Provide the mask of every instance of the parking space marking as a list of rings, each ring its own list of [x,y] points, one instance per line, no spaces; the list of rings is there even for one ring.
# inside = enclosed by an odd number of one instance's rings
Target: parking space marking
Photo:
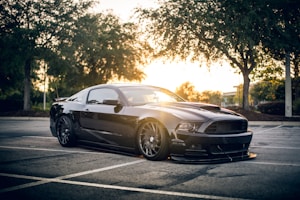
[[[147,161],[144,159],[141,159],[131,162],[124,163],[116,165],[106,167],[97,169],[91,170],[86,171],[72,174],[58,177],[54,179],[68,179],[80,176],[86,175],[88,174],[100,172],[109,170],[122,167],[130,165],[138,164],[139,163]]]
[[[247,161],[247,163],[252,164],[265,165],[269,165],[284,166],[289,166],[296,167],[300,167],[300,164],[294,163],[285,163],[271,162],[267,162],[257,161],[259,162],[253,161]]]
[[[162,190],[146,189],[142,188],[126,187],[122,186],[110,185],[101,184],[84,182],[74,181],[64,180],[60,180],[57,182],[61,183],[74,184],[72,185],[88,186],[101,188],[108,189],[112,189],[126,191],[134,192],[149,193],[163,195],[175,196],[179,197],[183,197],[196,198],[202,199],[221,200],[245,200],[245,199],[220,196],[209,195],[192,193],[178,192],[168,191]]]
[[[146,193],[153,194],[174,196],[191,198],[208,199],[213,199],[217,200],[222,199],[234,200],[240,198],[234,198],[219,196],[200,194],[194,193],[176,192],[161,190],[139,188],[114,185],[110,185],[78,181],[66,180],[72,178],[94,173],[100,172],[130,165],[141,163],[148,160],[140,159],[135,161],[101,168],[95,169],[57,177],[53,178],[47,178],[31,176],[12,174],[4,173],[0,173],[0,177],[1,176],[31,180],[34,181],[29,183],[6,188],[0,189],[0,193],[8,192],[28,188],[33,187],[44,184],[51,183],[59,183],[76,185],[106,189],[119,190],[123,191],[136,192]],[[58,152],[73,153],[99,154],[103,154],[103,152],[98,152],[86,150],[50,149],[44,148],[24,147],[0,146],[0,148],[29,150]],[[293,167],[300,167],[300,163],[280,163],[274,162],[252,161],[243,161],[247,164],[268,165],[280,166]],[[283,127],[283,125],[279,125],[274,127],[260,127],[253,134],[261,134],[267,132],[272,133],[272,130],[278,129]],[[287,147],[265,146],[250,146],[256,148],[270,148],[281,149],[300,150],[300,148],[296,147]],[[49,139],[52,137],[26,136],[22,137],[35,137],[38,139],[46,138]]]
[[[43,136],[22,136],[20,137],[27,138],[31,138],[42,139],[46,139],[49,140],[47,139],[57,140],[57,138],[56,137],[48,136],[47,137]]]
[[[48,183],[59,183],[75,185],[100,188],[107,189],[119,190],[133,192],[150,193],[152,194],[165,195],[181,197],[196,198],[202,199],[221,200],[247,200],[245,199],[239,198],[235,198],[220,196],[209,195],[192,193],[178,192],[169,191],[139,188],[112,185],[93,183],[76,181],[66,180],[61,179],[61,177],[53,178],[45,178],[32,176],[18,175],[12,174],[0,173],[0,176],[4,176],[16,178],[20,178],[34,180],[38,180],[38,182],[34,182],[8,188],[0,189],[0,193],[8,192],[35,186]],[[137,161],[133,161],[135,162],[130,162],[133,163],[140,163]],[[129,164],[128,162],[127,165]]]
[[[276,129],[280,128],[284,125],[280,125],[270,128],[264,128],[264,129],[259,131],[255,131],[254,134],[259,134],[270,131]]]
[[[41,148],[29,147],[25,147],[9,146],[0,146],[0,148],[7,149],[12,149],[27,150],[31,150],[42,151],[57,152],[74,153],[92,154],[103,154],[103,152],[99,151],[98,152],[94,151],[90,151],[88,150],[84,151],[80,150],[75,150],[59,149],[53,149]]]
[[[255,148],[270,149],[278,149],[293,150],[300,150],[300,147],[290,147],[284,146],[280,147],[276,146],[262,146],[252,145],[254,146],[250,145],[250,148]]]
[[[0,175],[5,176],[13,177],[18,178],[23,178],[28,179],[39,180],[38,182],[34,182],[20,185],[2,189],[0,189],[0,193],[7,192],[9,192],[17,190],[31,187],[35,186],[40,185],[51,182],[57,182],[63,179],[73,178],[76,177],[89,174],[94,173],[100,172],[113,169],[136,164],[147,161],[145,160],[139,159],[141,160],[136,160],[132,162],[129,162],[111,166],[106,167],[92,170],[85,171],[81,172],[58,177],[54,178],[45,178],[28,176],[18,175],[12,175],[4,173],[0,173]]]

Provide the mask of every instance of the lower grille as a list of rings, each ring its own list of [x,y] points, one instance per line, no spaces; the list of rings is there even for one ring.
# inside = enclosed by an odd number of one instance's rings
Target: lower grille
[[[249,147],[249,144],[222,144],[218,145],[210,145],[209,150],[210,153],[214,155],[221,154],[227,153],[225,154],[231,153],[235,153],[247,151]]]
[[[248,127],[248,122],[245,120],[239,120],[237,121],[220,121],[214,122],[210,125],[209,125],[205,131],[205,133],[210,134],[230,134],[246,132]]]

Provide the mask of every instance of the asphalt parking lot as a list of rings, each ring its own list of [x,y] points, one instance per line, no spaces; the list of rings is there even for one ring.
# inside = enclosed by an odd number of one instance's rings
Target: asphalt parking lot
[[[0,199],[56,199],[60,200],[69,199],[152,199],[300,199],[300,123],[285,124],[281,123],[250,123],[250,127],[253,131],[254,135],[250,150],[258,155],[256,159],[246,161],[218,164],[181,164],[168,160],[159,162],[149,161],[141,157],[93,150],[82,147],[70,148],[64,148],[60,146],[56,138],[52,137],[49,130],[49,120],[41,118],[28,119],[24,118],[13,119],[7,118],[0,118]]]

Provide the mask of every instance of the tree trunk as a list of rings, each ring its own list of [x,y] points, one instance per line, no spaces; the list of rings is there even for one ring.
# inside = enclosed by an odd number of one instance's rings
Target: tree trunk
[[[25,74],[24,75],[24,99],[23,110],[25,111],[29,111],[31,109],[30,100],[31,84],[30,74],[31,70],[31,60],[29,59],[27,59],[25,63],[24,70]]]
[[[249,100],[248,95],[249,97],[249,91],[250,83],[249,74],[245,73],[243,73],[243,82],[244,80],[243,89],[243,95],[242,104],[242,108],[246,110],[249,110]]]

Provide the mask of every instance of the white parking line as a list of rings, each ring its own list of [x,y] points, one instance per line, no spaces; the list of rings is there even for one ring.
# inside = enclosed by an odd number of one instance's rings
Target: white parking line
[[[174,196],[192,198],[206,199],[219,200],[237,200],[240,198],[231,198],[222,196],[218,196],[201,194],[192,193],[176,192],[160,190],[149,189],[129,187],[113,185],[109,185],[93,183],[76,181],[66,180],[64,179],[68,179],[85,175],[104,171],[136,164],[141,163],[148,160],[142,159],[134,161],[106,167],[81,172],[52,178],[48,178],[31,176],[12,174],[4,173],[0,173],[0,176],[4,176],[8,177],[26,179],[30,180],[34,180],[36,182],[32,182],[24,184],[6,188],[0,189],[0,193],[10,192],[49,183],[60,183],[76,185],[109,189],[128,191],[154,194]],[[0,148],[12,149],[16,149],[46,151],[52,151],[74,153],[98,153],[96,152],[91,152],[68,150],[61,150],[41,148],[19,147],[4,146],[0,146]]]
[[[91,183],[75,181],[64,180],[60,180],[57,182],[62,183],[64,183],[76,185],[87,186],[102,188],[107,189],[112,189],[126,191],[136,192],[149,193],[156,194],[173,196],[182,197],[197,198],[202,199],[221,200],[243,200],[245,199],[237,198],[233,198],[221,196],[208,195],[192,193],[177,192],[160,190],[147,189],[139,188],[128,187],[112,185],[99,184],[95,183]]]
[[[61,183],[75,185],[93,187],[101,188],[106,189],[110,189],[126,191],[135,192],[147,193],[163,195],[175,196],[180,197],[197,198],[201,199],[222,200],[245,200],[247,199],[235,198],[227,197],[201,194],[191,193],[178,192],[161,190],[148,189],[140,188],[129,187],[113,185],[110,185],[94,183],[75,181],[66,180],[60,179],[63,177],[51,178],[46,178],[31,176],[18,175],[12,174],[0,173],[0,176],[4,176],[16,178],[20,178],[34,180],[39,180],[39,181],[21,185],[13,187],[1,189],[0,193],[2,193],[35,186],[52,182],[53,183]],[[135,164],[140,162],[137,161],[134,161],[134,162],[122,164],[125,165]],[[67,176],[71,176],[73,175],[69,175]],[[138,161],[142,162],[141,160]]]
[[[270,149],[278,149],[293,150],[300,150],[300,147],[289,147],[285,146],[281,147],[275,146],[262,146],[252,145],[254,146],[250,145],[250,148],[255,148]]]
[[[294,163],[286,163],[270,162],[264,162],[258,161],[260,162],[251,161],[247,161],[247,163],[252,164],[264,165],[268,165],[283,166],[289,166],[296,167],[300,167],[300,164]]]
[[[80,176],[86,175],[88,174],[100,172],[109,170],[122,167],[130,165],[138,164],[139,163],[147,161],[145,159],[142,159],[138,160],[131,162],[115,165],[102,168],[91,170],[86,171],[72,174],[58,177],[54,179],[68,179]]]
[[[67,175],[57,177],[53,178],[48,178],[31,176],[12,174],[4,173],[0,173],[0,176],[4,176],[8,177],[26,179],[30,180],[34,180],[34,182],[1,189],[0,188],[0,193],[9,192],[32,187],[44,184],[51,183],[60,183],[100,188],[135,192],[148,193],[161,195],[165,195],[182,197],[191,198],[208,199],[219,200],[223,199],[236,200],[241,198],[233,198],[227,197],[202,194],[193,193],[177,192],[161,190],[149,189],[130,187],[121,186],[115,185],[110,185],[78,181],[64,180],[85,175],[100,172],[122,167],[137,164],[148,161],[144,159],[139,159],[134,161],[106,167],[85,171]],[[28,150],[49,151],[63,152],[72,153],[79,153],[98,154],[102,152],[93,152],[73,150],[67,150],[39,148],[22,147],[0,146],[0,148],[13,149],[24,149]],[[299,167],[300,164],[294,163],[283,163],[265,162],[245,161],[246,164],[270,165]]]
[[[28,179],[39,180],[41,181],[30,183],[24,184],[12,187],[1,189],[0,188],[0,193],[13,191],[26,188],[35,186],[40,185],[51,182],[57,182],[63,179],[72,178],[76,177],[93,173],[100,172],[113,169],[122,167],[139,163],[147,161],[145,160],[136,160],[136,161],[125,163],[120,164],[102,168],[91,170],[86,171],[78,173],[62,176],[54,178],[47,178],[35,177],[18,175],[14,175],[10,176],[10,174],[2,173],[0,173],[0,175],[4,176],[8,176],[18,178],[23,178]]]
[[[54,152],[58,152],[75,153],[92,154],[102,154],[104,153],[100,151],[98,152],[94,151],[90,151],[86,150],[87,151],[75,150],[59,149],[52,149],[42,148],[26,147],[18,147],[14,146],[16,147],[8,146],[0,146],[0,148],[7,149],[13,149],[28,150],[45,151]]]
[[[270,128],[264,128],[264,130],[258,131],[254,131],[254,134],[259,134],[270,131],[276,129],[277,129],[283,126],[284,125],[278,125],[278,126]]]
[[[55,137],[50,137],[52,136],[47,137],[43,136],[22,136],[20,137],[27,138],[34,138],[41,139],[45,139],[50,140],[48,139],[57,140],[57,138]]]

